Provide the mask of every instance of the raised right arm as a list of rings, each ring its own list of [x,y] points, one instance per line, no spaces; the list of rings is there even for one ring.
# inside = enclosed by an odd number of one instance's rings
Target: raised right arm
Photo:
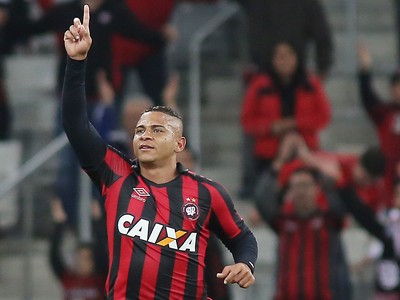
[[[362,44],[360,44],[358,48],[358,58],[359,62],[358,81],[359,91],[362,105],[372,120],[376,123],[381,122],[384,118],[383,102],[379,95],[373,87],[372,80],[372,57],[367,47]]]
[[[84,13],[83,26],[78,18],[74,18],[74,23],[65,33],[64,38],[65,46],[68,56],[62,95],[62,118],[63,126],[70,142],[76,153],[80,161],[82,167],[86,170],[95,169],[103,159],[106,153],[107,145],[99,135],[90,122],[87,115],[87,111],[85,91],[85,73],[86,57],[91,45],[91,39],[89,29],[89,7],[85,4]]]

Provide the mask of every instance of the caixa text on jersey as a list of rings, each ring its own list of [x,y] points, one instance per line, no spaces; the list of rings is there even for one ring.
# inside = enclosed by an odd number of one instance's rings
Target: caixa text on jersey
[[[196,252],[197,232],[190,232],[183,230],[177,230],[171,227],[156,222],[152,228],[150,221],[145,219],[139,219],[135,224],[134,222],[135,216],[131,214],[123,214],[118,221],[118,229],[119,233],[133,238],[137,237],[143,241],[164,247],[168,246],[170,248],[175,250],[184,251]]]

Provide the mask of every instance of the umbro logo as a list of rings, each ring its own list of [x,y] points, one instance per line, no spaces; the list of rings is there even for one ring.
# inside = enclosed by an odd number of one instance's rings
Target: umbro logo
[[[133,188],[131,195],[131,198],[133,198],[143,202],[146,202],[148,196],[150,196],[149,192],[144,188]]]

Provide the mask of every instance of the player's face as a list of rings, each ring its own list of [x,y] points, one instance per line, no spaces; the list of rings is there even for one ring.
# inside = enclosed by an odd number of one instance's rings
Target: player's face
[[[142,115],[137,124],[133,141],[133,147],[135,156],[137,157],[140,163],[156,163],[166,161],[172,159],[176,160],[176,153],[182,151],[185,145],[184,139],[182,136],[182,124],[180,120],[176,118],[160,112],[147,112]]]
[[[301,172],[292,174],[289,181],[289,196],[293,203],[295,209],[298,214],[302,215],[306,215],[314,211],[316,207],[316,200],[319,189],[317,184],[314,179],[312,175],[306,172]]]
[[[295,52],[289,45],[285,43],[281,43],[276,46],[273,57],[273,66],[278,75],[284,78],[291,78],[296,71],[298,63],[297,56]]]

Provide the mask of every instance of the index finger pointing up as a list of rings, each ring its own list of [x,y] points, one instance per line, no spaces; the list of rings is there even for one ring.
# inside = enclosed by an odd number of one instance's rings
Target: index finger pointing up
[[[87,30],[89,30],[89,26],[90,14],[89,6],[88,5],[84,5],[83,23],[84,28]]]

